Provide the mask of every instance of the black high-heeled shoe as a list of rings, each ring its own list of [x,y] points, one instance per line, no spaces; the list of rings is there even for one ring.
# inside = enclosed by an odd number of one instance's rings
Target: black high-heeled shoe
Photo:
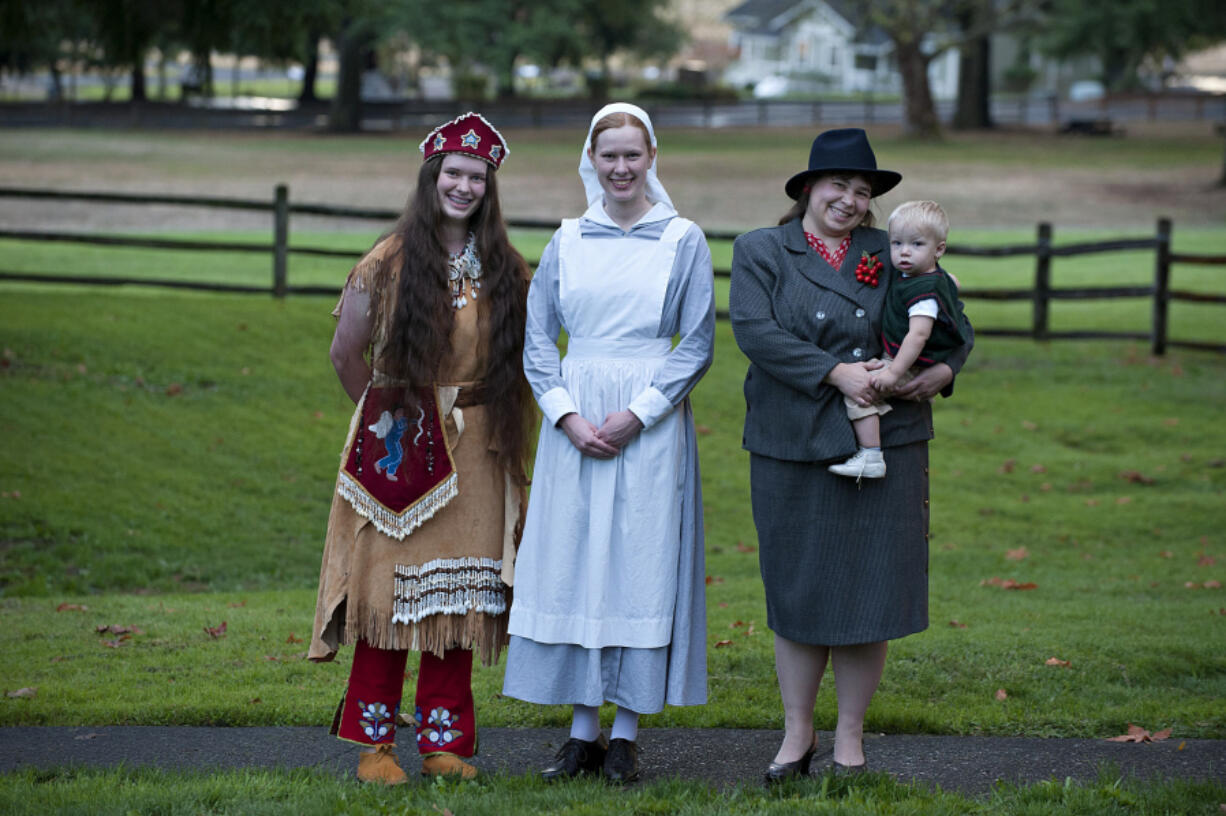
[[[788,779],[808,775],[811,763],[817,748],[818,736],[815,731],[810,748],[797,760],[785,763],[771,762],[765,774],[765,781],[767,785],[776,784]]]

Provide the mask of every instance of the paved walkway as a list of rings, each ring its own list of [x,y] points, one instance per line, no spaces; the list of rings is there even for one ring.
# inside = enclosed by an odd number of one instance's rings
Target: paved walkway
[[[1210,780],[1226,786],[1226,740],[1171,740],[1146,744],[1116,743],[1103,740],[893,735],[873,735],[866,738],[866,752],[872,769],[889,772],[901,781],[914,781],[972,795],[987,793],[996,780],[1028,783],[1051,779],[1093,781],[1101,767],[1108,764],[1124,776],[1144,778],[1171,777]],[[356,765],[355,747],[330,737],[322,727],[223,728],[188,727],[0,727],[0,773],[28,767],[47,768],[65,765],[151,767],[167,769],[296,768],[319,768],[347,777]],[[644,781],[673,777],[702,780],[719,786],[758,781],[778,746],[779,732],[768,730],[692,729],[642,729],[639,740]],[[565,729],[485,728],[480,731],[481,755],[473,762],[484,771],[517,775],[537,772],[568,737]],[[815,771],[828,765],[832,734],[823,731]],[[399,752],[407,771],[415,767],[412,747],[404,745]]]

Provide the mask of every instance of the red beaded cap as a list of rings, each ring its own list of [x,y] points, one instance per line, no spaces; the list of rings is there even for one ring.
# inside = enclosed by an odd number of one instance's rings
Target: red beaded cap
[[[425,160],[437,154],[460,153],[471,155],[485,161],[497,169],[510,151],[504,138],[483,116],[474,112],[469,112],[438,127],[429,134],[419,147]]]

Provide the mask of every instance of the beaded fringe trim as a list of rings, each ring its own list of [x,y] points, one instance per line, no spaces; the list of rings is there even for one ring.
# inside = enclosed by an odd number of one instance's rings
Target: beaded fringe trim
[[[404,511],[397,514],[369,495],[350,474],[343,470],[338,474],[337,493],[349,503],[357,514],[369,520],[380,532],[401,541],[422,524],[431,518],[458,494],[458,477],[454,471],[445,480]]]
[[[416,623],[427,617],[438,614],[461,615],[473,611],[498,616],[506,611],[505,586],[501,579],[502,559],[464,557],[455,559],[435,559],[419,566],[396,565],[394,574],[393,623]]]

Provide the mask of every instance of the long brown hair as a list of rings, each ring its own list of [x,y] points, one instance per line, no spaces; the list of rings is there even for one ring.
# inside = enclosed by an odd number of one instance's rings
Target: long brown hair
[[[778,225],[782,225],[803,216],[808,206],[813,186],[824,177],[832,175],[840,175],[837,171],[832,172],[817,173],[807,179],[801,193],[791,207],[778,221]],[[864,217],[857,227],[871,228],[875,226],[876,219],[871,207],[866,210]],[[841,175],[849,175],[845,173]]]
[[[451,355],[451,333],[455,317],[448,286],[447,252],[442,239],[442,217],[436,189],[444,154],[437,154],[424,162],[418,175],[416,189],[389,235],[399,238],[395,252],[384,264],[385,285],[394,274],[395,284],[375,287],[390,300],[377,306],[383,328],[382,355],[377,365],[392,378],[408,383],[409,389],[431,388],[439,380],[442,367]],[[526,315],[526,300],[530,276],[528,264],[509,241],[501,210],[494,167],[487,167],[485,195],[468,222],[483,269],[479,316],[487,339],[487,367],[483,378],[494,444],[500,463],[517,479],[522,479],[527,457],[533,398],[522,368]]]

